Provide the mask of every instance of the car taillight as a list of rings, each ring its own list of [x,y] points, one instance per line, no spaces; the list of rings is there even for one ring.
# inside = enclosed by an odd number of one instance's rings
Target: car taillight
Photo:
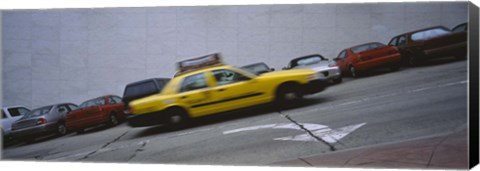
[[[41,118],[37,120],[36,125],[41,125],[46,123],[47,122],[46,119],[42,118]]]

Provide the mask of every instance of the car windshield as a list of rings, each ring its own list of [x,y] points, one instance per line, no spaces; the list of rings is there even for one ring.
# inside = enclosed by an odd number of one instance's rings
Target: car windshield
[[[103,97],[99,97],[101,98],[98,98],[90,100],[87,101],[82,103],[79,108],[85,108],[94,106],[105,105],[105,99]]]
[[[33,110],[30,112],[26,113],[23,117],[24,118],[30,118],[44,115],[49,113],[53,106],[46,106],[44,107],[43,107]]]
[[[462,32],[467,30],[467,24],[464,24],[460,25],[456,27],[451,31],[453,32]]]
[[[373,49],[380,48],[380,47],[384,47],[385,45],[381,43],[375,42],[374,43],[370,43],[366,44],[353,47],[351,49],[353,53],[359,53]]]
[[[437,37],[450,33],[450,31],[440,27],[438,28],[433,28],[431,29],[418,32],[415,33],[411,35],[411,39],[414,41],[424,40]]]
[[[242,69],[251,73],[256,74],[254,75],[259,75],[261,73],[268,72],[269,70],[269,69],[266,65],[262,63],[257,63],[259,64],[254,64],[246,66],[241,67],[241,69]]]
[[[300,65],[309,65],[314,64],[326,59],[322,56],[316,55],[318,56],[313,56],[305,57],[293,60],[290,63],[290,68],[293,68]]]

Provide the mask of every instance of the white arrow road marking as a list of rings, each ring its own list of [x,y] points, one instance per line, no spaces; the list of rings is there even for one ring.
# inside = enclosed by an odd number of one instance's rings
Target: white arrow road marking
[[[328,128],[317,130],[312,132],[315,136],[319,137],[325,141],[329,143],[335,143],[339,140],[346,136],[357,129],[366,124],[367,123],[362,123],[360,124],[352,125],[332,130],[332,129]],[[318,141],[318,140],[306,133],[304,134],[297,135],[293,136],[290,136],[278,138],[274,138],[274,140],[293,141]]]
[[[312,131],[313,134],[318,137],[329,143],[335,143],[339,140],[346,136],[357,129],[366,124],[366,123],[357,124],[344,127],[332,130],[327,126],[318,124],[304,123],[299,123],[306,129]],[[303,131],[303,129],[299,126],[293,123],[287,124],[276,124],[260,125],[242,128],[226,131],[223,132],[224,135],[227,134],[242,132],[246,131],[250,131],[269,128],[274,129],[290,129],[299,130]],[[319,141],[307,133],[298,135],[276,138],[272,140],[291,141]]]
[[[293,123],[288,123],[290,124],[276,124],[260,125],[242,128],[226,131],[223,132],[223,134],[228,134],[240,132],[257,130],[260,129],[270,128],[275,129],[287,129],[302,130],[299,126]],[[317,130],[321,129],[328,128],[328,126],[318,124],[302,123],[302,124],[305,129],[312,130]]]

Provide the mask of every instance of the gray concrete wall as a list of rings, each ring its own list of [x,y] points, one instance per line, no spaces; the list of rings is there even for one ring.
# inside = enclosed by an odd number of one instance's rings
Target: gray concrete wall
[[[85,9],[20,10],[2,11],[2,54],[3,62],[2,66],[3,106],[14,105],[25,105],[29,107],[37,107],[59,102],[69,102],[80,103],[85,100],[106,94],[122,95],[124,86],[130,82],[152,77],[171,77],[175,69],[175,61],[215,52],[222,52],[226,62],[235,65],[241,65],[263,61],[279,70],[292,58],[313,53],[319,53],[331,58],[337,55],[342,48],[373,41],[387,43],[391,37],[400,33],[434,25],[443,25],[450,27],[467,20],[467,2],[462,2],[449,3],[318,4],[292,5],[177,7]]]

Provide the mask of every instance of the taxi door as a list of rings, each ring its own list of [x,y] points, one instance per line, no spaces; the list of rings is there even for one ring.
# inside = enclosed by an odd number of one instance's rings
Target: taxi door
[[[205,73],[200,73],[185,77],[181,82],[180,88],[177,94],[179,101],[190,109],[189,113],[192,117],[196,117],[205,115],[211,113],[212,111],[210,103],[212,100],[211,87],[207,81]]]
[[[211,103],[213,108],[218,111],[227,111],[241,108],[259,104],[266,102],[265,87],[260,85],[258,81],[239,72],[229,69],[220,69],[216,70],[212,70],[212,74],[216,85],[212,88],[212,93],[215,100]]]

